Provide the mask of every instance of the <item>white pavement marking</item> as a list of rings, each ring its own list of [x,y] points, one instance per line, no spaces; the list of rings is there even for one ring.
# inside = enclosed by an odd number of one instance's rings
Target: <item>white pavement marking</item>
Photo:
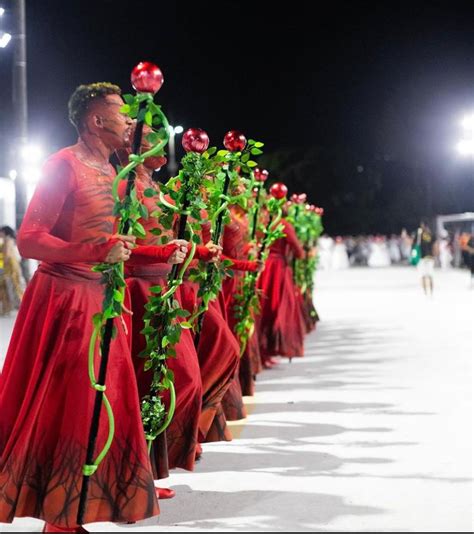
[[[424,298],[414,268],[388,268],[319,273],[315,302],[322,319],[316,332],[307,338],[305,357],[260,374],[251,413],[239,437],[231,443],[204,444],[204,455],[193,474],[177,470],[166,483],[177,491],[177,498],[161,503],[162,517],[135,525],[91,524],[90,531],[330,531],[472,531],[472,367],[473,345],[472,313],[474,291],[469,291],[469,274],[457,271],[436,274],[435,297]],[[41,522],[20,519],[3,531],[40,531]]]

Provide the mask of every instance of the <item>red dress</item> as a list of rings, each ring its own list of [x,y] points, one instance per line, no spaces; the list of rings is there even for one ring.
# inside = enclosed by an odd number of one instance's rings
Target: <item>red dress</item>
[[[288,221],[282,220],[286,237],[277,240],[272,246],[258,285],[262,292],[261,305],[261,312],[259,324],[259,337],[260,349],[262,357],[267,357],[279,355],[288,357],[303,356],[304,349],[303,347],[305,331],[304,319],[298,294],[299,290],[294,283],[291,265],[293,257],[302,258],[304,253],[292,225]]]
[[[199,344],[197,350],[203,385],[203,393],[202,412],[199,426],[200,432],[200,441],[204,442],[223,441],[230,441],[232,437],[227,425],[221,402],[235,374],[239,360],[239,346],[227,323],[222,311],[223,306],[222,293],[219,298],[209,303],[209,308],[204,316]],[[197,304],[197,285],[188,281],[182,285],[183,302],[189,311],[193,311]]]
[[[225,279],[223,283],[223,292],[225,300],[226,314],[229,324],[234,332],[236,322],[233,308],[236,304],[235,296],[241,292],[245,270],[255,270],[256,262],[247,262],[248,238],[249,233],[247,217],[239,211],[231,209],[231,222],[224,227],[223,244],[223,253],[229,259],[234,261],[234,275]],[[224,411],[228,420],[238,420],[246,417],[246,411],[242,400],[242,395],[254,395],[254,377],[261,369],[257,334],[256,330],[250,338],[239,363],[239,368],[223,400]]]
[[[202,386],[198,359],[190,330],[182,330],[179,343],[175,347],[177,357],[166,360],[168,367],[173,371],[177,399],[174,417],[166,432],[167,454],[163,443],[164,435],[158,437],[154,445],[154,462],[156,478],[167,478],[167,467],[192,470],[194,466],[202,397]],[[145,339],[141,332],[144,327],[143,318],[146,304],[150,295],[149,288],[156,285],[167,287],[167,279],[172,267],[168,264],[148,260],[144,266],[142,261],[132,257],[126,264],[127,285],[130,292],[132,311],[132,355],[141,398],[149,393],[153,373],[144,371],[145,360],[138,356],[146,346]],[[144,189],[155,187],[151,179],[145,172],[138,170],[136,184],[137,196],[150,213],[157,210],[156,199],[143,196]],[[138,242],[142,245],[155,245],[158,240],[149,231],[157,227],[156,218],[149,217],[140,221],[147,232],[147,238]],[[174,297],[181,303],[181,291],[179,287]],[[166,406],[170,400],[167,393],[164,398]]]
[[[62,150],[49,159],[44,168],[44,175],[29,206],[18,237],[18,246],[23,257],[34,258],[42,262],[26,290],[14,328],[0,382],[0,522],[11,522],[14,517],[35,517],[63,527],[75,527],[86,449],[95,394],[90,385],[88,374],[88,346],[92,328],[92,316],[101,310],[104,290],[99,276],[90,270],[93,264],[104,260],[111,247],[114,222],[111,188],[113,167],[107,176],[79,161],[72,148]],[[112,342],[106,384],[115,419],[116,432],[111,449],[91,479],[85,517],[85,523],[102,521],[123,522],[141,520],[159,513],[140,414],[137,389],[126,334],[117,320],[118,335]],[[96,451],[104,445],[108,433],[108,419],[102,409]]]

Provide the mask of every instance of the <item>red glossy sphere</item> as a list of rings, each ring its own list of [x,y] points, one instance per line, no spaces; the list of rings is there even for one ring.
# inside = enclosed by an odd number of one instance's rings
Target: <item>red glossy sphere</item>
[[[163,75],[159,67],[151,62],[141,62],[133,68],[131,75],[131,81],[132,85],[137,92],[152,93],[156,93],[162,86],[164,79]]]
[[[190,128],[183,134],[182,139],[182,146],[186,152],[191,152],[202,153],[206,151],[209,145],[209,138],[207,134],[204,130],[197,128]]]
[[[291,202],[298,203],[299,195],[295,193],[296,194],[292,194],[290,198]]]
[[[275,198],[279,200],[284,198],[286,197],[288,193],[288,189],[286,185],[282,183],[277,182],[271,186],[269,193]]]
[[[259,169],[258,167],[254,169],[254,175],[256,180],[260,182],[264,182],[268,179],[269,173],[268,171],[264,169]]]
[[[232,152],[237,152],[241,151],[246,147],[247,141],[245,137],[241,132],[234,130],[227,132],[224,138],[223,143],[226,149]]]

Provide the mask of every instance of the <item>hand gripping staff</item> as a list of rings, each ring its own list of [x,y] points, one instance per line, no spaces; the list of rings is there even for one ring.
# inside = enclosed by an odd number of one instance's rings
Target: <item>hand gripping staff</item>
[[[112,445],[115,429],[112,408],[105,394],[105,386],[110,347],[114,332],[114,319],[122,315],[125,287],[123,262],[115,265],[101,264],[95,267],[94,271],[102,273],[106,286],[102,312],[93,317],[94,328],[89,347],[89,374],[92,388],[96,391],[94,406],[91,421],[78,510],[77,525],[83,525],[90,479],[96,471]],[[122,112],[126,113],[137,120],[129,163],[116,175],[113,186],[113,194],[115,202],[114,212],[119,218],[118,234],[133,234],[144,238],[144,230],[138,220],[142,215],[141,206],[137,199],[134,187],[135,174],[134,169],[147,158],[161,153],[168,140],[168,122],[161,110],[153,101],[154,94],[161,88],[163,81],[161,70],[153,63],[141,62],[132,70],[131,81],[137,92],[136,96],[126,95]],[[109,420],[109,434],[104,448],[94,461],[94,454],[99,426],[102,404],[104,404]],[[152,126],[161,123],[162,127],[156,135],[154,146],[145,153],[140,154],[143,127],[144,122]],[[99,375],[96,379],[94,366],[97,342],[100,338],[100,362]],[[123,179],[127,179],[127,188],[125,197],[122,201],[118,195],[118,184]]]

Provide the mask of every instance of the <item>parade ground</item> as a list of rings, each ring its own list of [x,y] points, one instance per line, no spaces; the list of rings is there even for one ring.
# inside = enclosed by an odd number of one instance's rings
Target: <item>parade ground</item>
[[[236,439],[229,443],[204,444],[204,453],[193,474],[178,470],[162,484],[177,490],[176,498],[161,502],[161,517],[133,525],[95,524],[86,526],[91,531],[153,532],[158,531],[418,531],[472,531],[472,520],[472,387],[473,331],[472,326],[474,290],[469,288],[469,273],[461,270],[436,271],[434,298],[424,297],[414,267],[394,267],[383,269],[356,268],[343,271],[318,272],[315,303],[321,318],[316,331],[307,337],[305,357],[263,372],[258,376],[256,397],[246,399],[249,418],[231,426]],[[42,531],[42,521],[21,518],[12,525],[0,525],[1,532]],[[1,356],[3,362],[13,319],[1,319]]]

